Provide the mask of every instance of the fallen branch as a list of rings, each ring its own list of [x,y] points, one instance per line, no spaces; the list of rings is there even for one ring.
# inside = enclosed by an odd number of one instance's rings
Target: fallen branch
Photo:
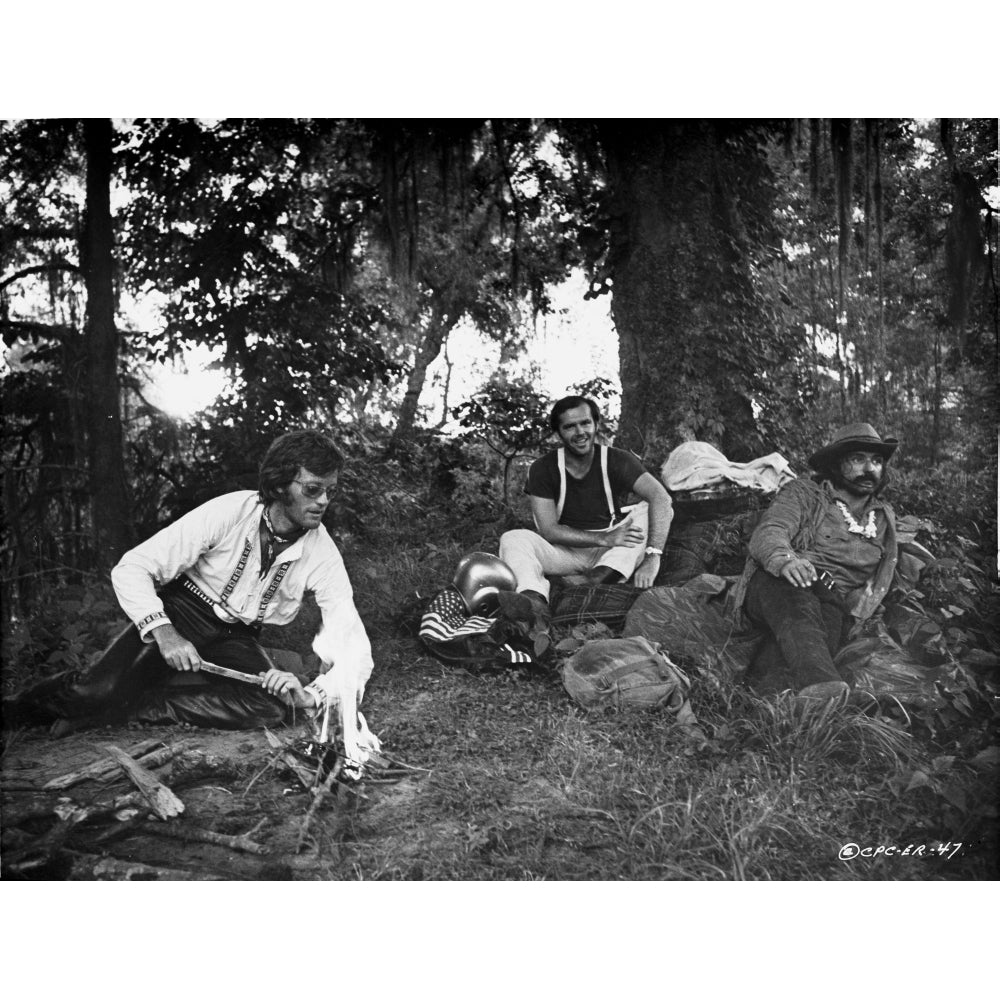
[[[76,856],[71,868],[69,879],[76,880],[155,881],[194,880],[225,881],[225,877],[220,875],[157,867],[110,857],[101,858],[94,855],[81,854]]]
[[[191,827],[183,825],[165,825],[149,822],[141,823],[138,828],[142,833],[186,841],[202,842],[254,854],[263,855],[270,853],[268,848],[248,838],[263,824],[263,820],[245,835],[228,835],[198,827]]]
[[[66,797],[38,799],[23,803],[14,803],[4,806],[2,815],[4,828],[14,828],[32,820],[54,815],[58,818],[62,818],[78,810],[84,813],[81,819],[88,820],[102,817],[141,803],[146,808],[146,802],[137,790],[117,797],[113,800],[94,803],[87,805],[79,805]]]
[[[116,811],[114,815],[116,822],[97,835],[89,839],[85,845],[90,851],[114,840],[134,835],[138,827],[148,819],[149,813],[148,808],[144,802],[141,808],[131,807]]]
[[[334,766],[329,772],[318,789],[314,792],[314,796],[302,824],[296,844],[295,853],[298,854],[301,850],[306,836],[314,816],[320,805],[331,789],[335,781],[339,778],[342,768],[343,759],[338,756]]]
[[[187,743],[177,743],[152,752],[142,757],[135,762],[147,770],[154,768],[158,768],[172,761],[186,751],[187,747]]]
[[[2,790],[4,794],[12,792],[36,792],[40,791],[40,787],[37,781],[23,780],[22,781],[10,780],[5,778],[2,783]]]
[[[47,782],[42,786],[42,790],[63,790],[87,780],[99,780],[115,773],[115,763],[100,759],[85,767],[62,775]],[[127,751],[131,757],[137,758],[163,743],[163,739],[150,739],[138,744]]]
[[[108,746],[104,749],[117,763],[141,793],[152,810],[161,819],[170,819],[182,813],[185,807],[182,801],[165,785],[158,780],[155,775],[139,764],[119,748],[114,746]]]

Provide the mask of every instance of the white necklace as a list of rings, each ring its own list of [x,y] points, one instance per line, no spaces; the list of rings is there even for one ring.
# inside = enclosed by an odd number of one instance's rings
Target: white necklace
[[[863,537],[874,539],[877,534],[875,519],[875,510],[873,509],[868,512],[866,523],[862,524],[857,521],[847,506],[843,501],[838,499],[834,501],[840,510],[845,520],[849,532],[862,535]]]
[[[276,543],[281,544],[289,543],[297,539],[303,532],[301,529],[293,529],[292,535],[286,536],[281,536],[275,530],[268,510],[265,506],[263,513],[264,521],[268,530]]]

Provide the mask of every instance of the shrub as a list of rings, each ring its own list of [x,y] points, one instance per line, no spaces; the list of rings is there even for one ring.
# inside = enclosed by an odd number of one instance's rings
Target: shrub
[[[109,642],[127,623],[109,584],[96,582],[88,585],[67,585],[52,587],[38,601],[30,615],[12,622],[4,632],[2,641],[3,679],[5,691],[10,692],[40,677],[57,673],[67,669],[80,669],[89,665]]]

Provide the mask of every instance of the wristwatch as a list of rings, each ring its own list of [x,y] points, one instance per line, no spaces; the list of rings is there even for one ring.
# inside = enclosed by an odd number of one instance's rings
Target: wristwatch
[[[654,554],[658,556],[662,556],[664,550],[656,548],[652,546],[645,547],[644,555]]]

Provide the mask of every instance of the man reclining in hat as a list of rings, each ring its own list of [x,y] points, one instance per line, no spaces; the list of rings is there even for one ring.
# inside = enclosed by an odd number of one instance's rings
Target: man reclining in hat
[[[586,574],[593,583],[614,583],[634,576],[634,586],[644,589],[654,585],[673,513],[669,493],[631,453],[596,443],[601,414],[595,402],[584,397],[570,396],[557,401],[550,414],[550,429],[559,436],[561,446],[531,464],[526,486],[537,531],[522,529],[506,532],[500,539],[499,557],[514,571],[518,591],[525,594],[545,613],[549,591],[546,575]],[[626,515],[622,514],[621,503],[632,492],[642,501]]]
[[[37,724],[60,720],[54,735],[88,725],[135,720],[149,723],[179,722],[225,728],[248,728],[282,721],[290,709],[313,714],[344,698],[357,703],[373,667],[370,643],[352,598],[352,590],[340,553],[321,522],[334,491],[343,459],[337,445],[318,431],[304,430],[284,434],[271,444],[260,467],[258,491],[240,491],[222,495],[196,508],[124,555],[111,573],[118,602],[132,621],[89,670],[42,681],[3,709],[6,724]],[[328,669],[305,687],[294,673],[276,668],[258,641],[262,624],[288,624],[299,612],[306,589],[314,593],[324,624],[312,647]],[[204,673],[206,663],[258,677],[259,686]],[[194,680],[177,686],[182,675]]]
[[[858,423],[838,429],[831,441],[808,459],[816,474],[812,479],[797,479],[781,488],[754,531],[749,544],[750,557],[735,596],[751,623],[767,634],[748,671],[747,681],[762,693],[791,688],[807,699],[828,699],[846,695],[848,687],[832,662],[854,623],[870,618],[891,587],[897,560],[897,542],[894,512],[881,495],[888,481],[887,465],[899,442],[892,438],[882,439],[870,424]]]

